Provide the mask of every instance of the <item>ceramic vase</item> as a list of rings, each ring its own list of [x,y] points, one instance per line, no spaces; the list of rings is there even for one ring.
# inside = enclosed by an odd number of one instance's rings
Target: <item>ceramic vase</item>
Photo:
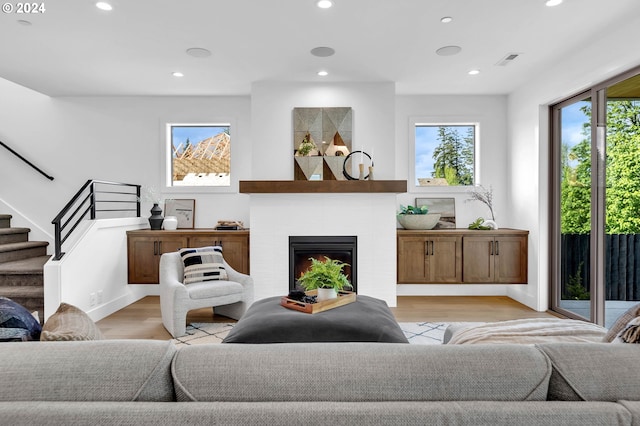
[[[159,206],[158,203],[154,203],[154,204],[150,211],[151,215],[149,219],[150,226],[152,230],[158,230],[162,229],[162,224],[164,219],[162,215],[162,210]]]
[[[177,228],[178,221],[176,216],[165,216],[164,219],[163,224],[163,228],[166,230],[176,230]]]
[[[317,291],[317,300],[319,301],[335,299],[337,298],[337,291],[333,288],[318,288]]]

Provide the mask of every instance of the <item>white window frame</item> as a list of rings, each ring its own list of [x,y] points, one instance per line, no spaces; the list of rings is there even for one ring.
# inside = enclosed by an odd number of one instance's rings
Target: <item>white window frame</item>
[[[237,193],[239,185],[238,182],[238,172],[233,170],[238,170],[236,164],[238,160],[234,154],[233,145],[237,128],[234,120],[227,118],[218,118],[205,121],[163,120],[161,134],[163,135],[162,164],[161,176],[162,180],[160,187],[163,193],[170,194],[190,194],[213,193]],[[213,127],[217,126],[224,127],[228,126],[232,142],[230,156],[230,184],[227,186],[173,186],[172,175],[172,162],[171,129],[173,126],[208,126]]]
[[[481,123],[479,117],[464,116],[466,117],[445,117],[422,116],[418,117],[411,117],[409,121],[408,179],[409,187],[410,192],[423,193],[451,193],[466,192],[472,187],[481,183],[480,174],[480,166]],[[419,186],[416,182],[416,175],[415,164],[416,148],[415,131],[417,126],[475,126],[474,157],[474,181],[473,185],[467,186]]]

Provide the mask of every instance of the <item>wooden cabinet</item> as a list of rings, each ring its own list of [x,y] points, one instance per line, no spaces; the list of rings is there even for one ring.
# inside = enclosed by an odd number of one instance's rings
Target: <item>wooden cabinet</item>
[[[478,284],[483,283],[516,284],[527,283],[528,276],[527,263],[528,231],[506,229],[487,231],[478,231],[461,229],[420,231],[398,230],[397,245],[397,280],[399,284]]]
[[[159,264],[161,254],[187,247],[199,247],[211,245],[222,245],[224,258],[233,268],[242,273],[249,274],[249,231],[218,231],[206,229],[163,231],[142,230],[127,231],[128,277],[128,282],[132,284],[155,284],[159,282]]]
[[[515,235],[485,235],[483,236],[465,236],[463,248],[464,266],[464,282],[473,283],[509,283],[520,284],[527,283],[527,237]]]
[[[224,257],[228,264],[236,270],[245,274],[249,274],[249,242],[248,233],[238,234],[227,232],[214,235],[200,236],[189,237],[189,247],[197,247],[217,245],[222,247]]]
[[[408,233],[398,237],[398,283],[459,283],[462,279],[462,236],[446,235],[431,233],[427,235],[419,233]]]

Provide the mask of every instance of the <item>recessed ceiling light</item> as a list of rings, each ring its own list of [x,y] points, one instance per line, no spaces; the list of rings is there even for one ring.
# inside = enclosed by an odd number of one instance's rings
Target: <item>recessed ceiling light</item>
[[[319,76],[322,76],[323,77],[328,75],[328,72],[325,70],[321,70],[317,72],[318,77]]]
[[[171,74],[175,77],[184,77],[184,74],[182,72],[176,71]]]
[[[314,48],[310,51],[312,55],[319,57],[327,57],[332,56],[335,52],[335,50],[329,47],[318,47]]]
[[[333,1],[329,0],[320,0],[316,2],[317,7],[324,9],[327,9],[332,7],[333,5]]]
[[[443,23],[449,23],[453,21],[453,18],[448,16],[441,18],[440,22],[441,21]]]
[[[199,48],[195,47],[197,48],[190,48],[186,50],[186,53],[191,56],[201,58],[207,57],[211,55],[210,51],[204,48]]]
[[[480,72],[481,71],[477,69],[473,69],[468,72],[469,75],[478,75]]]
[[[31,26],[32,24],[31,22],[27,20],[24,20],[20,19],[22,20],[17,20],[17,23],[21,24],[19,25],[27,26]]]
[[[547,0],[545,4],[547,6],[551,7],[559,5],[564,1],[562,0]]]
[[[436,54],[440,55],[441,56],[450,56],[458,54],[461,50],[461,47],[457,46],[446,46],[436,50]]]
[[[98,2],[95,4],[97,8],[98,8],[105,11],[110,11],[113,9],[112,5],[106,2]]]

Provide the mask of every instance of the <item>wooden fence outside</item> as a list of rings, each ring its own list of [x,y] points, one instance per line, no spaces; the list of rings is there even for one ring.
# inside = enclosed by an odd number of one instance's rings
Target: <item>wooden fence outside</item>
[[[640,301],[640,234],[611,234],[606,236],[605,245],[605,282],[606,300],[629,301]],[[590,274],[590,260],[589,256],[590,244],[590,234],[562,234],[561,239],[561,272],[562,294],[566,294],[566,288],[572,277],[575,282],[576,274],[581,273],[583,287],[589,292]]]

